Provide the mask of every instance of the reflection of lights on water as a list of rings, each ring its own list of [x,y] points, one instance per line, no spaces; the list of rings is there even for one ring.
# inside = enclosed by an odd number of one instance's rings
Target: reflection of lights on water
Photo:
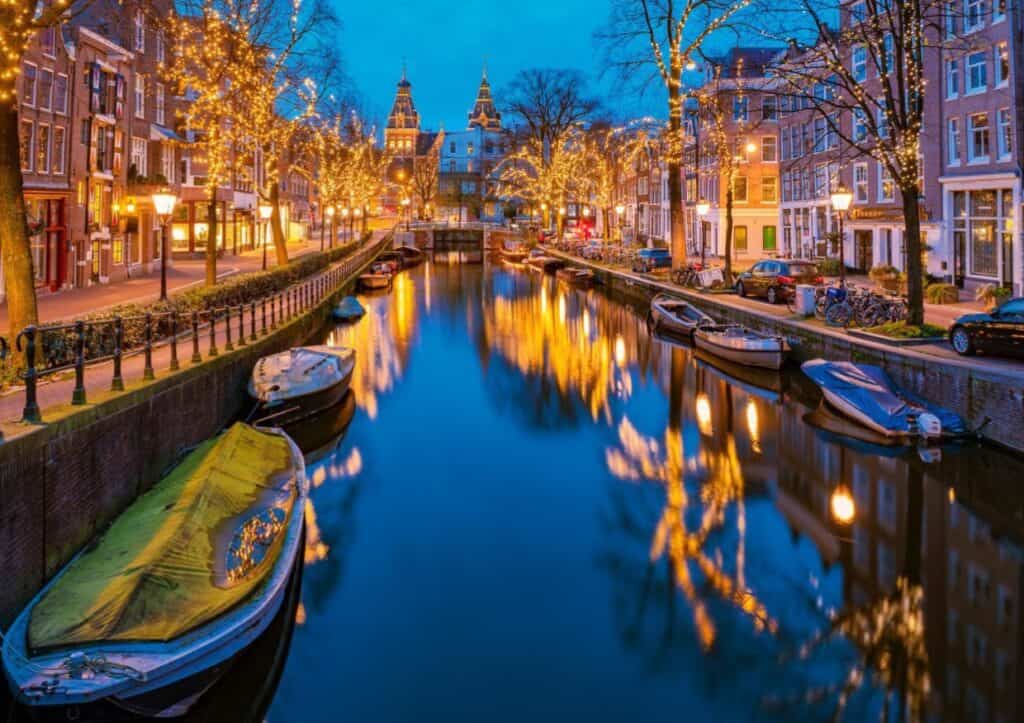
[[[331,477],[335,479],[350,478],[358,476],[361,472],[363,468],[363,462],[359,448],[353,448],[345,460],[328,465]]]
[[[304,563],[308,566],[327,558],[330,548],[323,542],[321,531],[318,524],[316,512],[312,500],[307,498],[305,505],[305,516],[307,535],[304,553]]]
[[[591,320],[590,313],[588,309],[583,309],[582,326],[585,337],[589,337],[590,333],[591,325]]]
[[[566,320],[566,300],[564,294],[559,294],[558,301],[558,314],[560,324],[565,324]]]
[[[702,435],[709,436],[712,434],[712,416],[710,402],[706,393],[701,393],[697,396],[696,403],[696,412],[699,431]]]
[[[836,488],[831,497],[830,503],[830,507],[833,518],[841,524],[846,525],[852,523],[856,514],[855,503],[852,495],[847,487],[841,485]]]
[[[948,500],[950,504],[954,504],[956,501],[956,496],[955,489],[951,486],[948,490]]]
[[[425,299],[425,308],[428,313],[431,311],[432,295],[432,287],[431,283],[432,279],[432,264],[428,261],[425,265],[424,277]]]
[[[626,350],[625,341],[621,335],[617,335],[614,344],[614,352],[616,364],[620,367],[625,366],[626,360]]]
[[[748,400],[746,408],[746,417],[748,429],[750,437],[752,450],[757,453],[761,453],[759,429],[759,418],[757,408],[753,400]]]
[[[319,488],[326,480],[326,469],[323,467],[318,467],[313,473],[310,479],[311,484],[313,488]]]
[[[300,601],[297,607],[296,612],[296,616],[295,621],[297,625],[304,625],[307,620],[307,613],[303,603]]]
[[[542,314],[546,314],[548,307],[548,297],[547,290],[546,286],[541,285],[540,304],[540,309]]]

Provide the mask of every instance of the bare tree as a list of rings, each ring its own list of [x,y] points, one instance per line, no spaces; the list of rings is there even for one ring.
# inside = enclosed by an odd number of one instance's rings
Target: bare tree
[[[438,190],[440,171],[440,162],[439,155],[435,148],[431,147],[425,154],[418,154],[414,157],[410,183],[414,194],[418,200],[421,218],[426,218],[428,208],[435,200]]]
[[[600,107],[599,101],[587,93],[586,79],[581,72],[571,69],[527,69],[519,72],[500,95],[504,101],[504,111],[522,120],[530,137],[537,140],[546,150],[569,130],[589,119]]]
[[[643,91],[656,79],[665,90],[668,104],[668,118],[666,148],[670,210],[671,241],[674,263],[682,262],[686,247],[681,175],[683,156],[682,140],[684,89],[683,80],[684,71],[694,66],[699,53],[710,36],[726,27],[736,13],[748,5],[750,0],[613,0],[607,27],[596,34],[604,46],[606,66],[617,71],[621,82],[638,84]]]

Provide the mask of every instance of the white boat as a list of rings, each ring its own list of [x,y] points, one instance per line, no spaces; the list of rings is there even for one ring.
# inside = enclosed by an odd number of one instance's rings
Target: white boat
[[[63,720],[104,719],[116,716],[176,717],[183,715],[227,670],[231,662],[267,629],[286,599],[295,565],[302,565],[302,543],[308,483],[301,451],[282,431],[239,424],[200,446],[150,491],[140,497],[92,544],[79,553],[32,600],[5,635],[2,654],[7,681],[19,704],[29,707],[35,718]]]
[[[789,346],[782,337],[764,335],[739,325],[699,326],[693,333],[695,345],[701,349],[738,364],[777,370],[781,369],[789,352]]]
[[[367,290],[378,290],[391,288],[392,280],[392,274],[388,273],[371,271],[363,274],[358,277],[358,284],[360,288]]]
[[[716,323],[711,317],[688,302],[670,296],[666,294],[659,294],[651,300],[651,317],[656,327],[671,332],[679,334],[685,337],[691,337],[696,328],[700,326],[712,326]]]
[[[356,360],[354,348],[323,346],[298,347],[260,359],[255,365],[248,387],[249,395],[257,400],[259,405],[252,418],[278,426],[287,426],[337,404],[349,388]]]

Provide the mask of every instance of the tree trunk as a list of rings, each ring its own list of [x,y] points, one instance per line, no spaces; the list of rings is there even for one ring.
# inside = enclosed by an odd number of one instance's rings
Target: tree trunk
[[[281,223],[280,202],[279,183],[275,181],[270,185],[270,200],[272,207],[271,226],[272,230],[277,262],[277,266],[284,266],[288,264],[288,253],[286,244],[286,240]]]
[[[724,279],[727,287],[733,287],[732,276],[732,257],[733,223],[733,184],[730,179],[726,191],[726,200],[725,207],[726,217],[725,246],[724,250],[725,256]]]
[[[683,201],[682,168],[682,103],[678,86],[670,83],[668,87],[669,97],[669,148],[667,168],[670,212],[670,248],[673,269],[686,265],[686,235]]]
[[[916,186],[906,189],[901,189],[905,227],[905,242],[907,257],[907,289],[909,312],[907,325],[919,325],[924,323],[923,292],[923,273],[922,254],[923,248],[921,236],[920,211],[918,199],[918,190]]]
[[[212,287],[216,284],[217,276],[217,211],[216,188],[214,185],[211,190],[210,197],[208,204],[208,231],[206,244],[205,263],[206,278],[205,281],[208,287]]]
[[[13,346],[15,336],[26,326],[38,324],[38,320],[30,243],[26,221],[26,212],[23,194],[23,183],[20,167],[18,117],[16,100],[11,100],[0,106],[0,190],[0,197],[4,202],[0,215],[0,251],[2,258],[8,313],[9,340]]]

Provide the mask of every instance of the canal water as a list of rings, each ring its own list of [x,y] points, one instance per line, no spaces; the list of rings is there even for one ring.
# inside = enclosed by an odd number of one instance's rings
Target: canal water
[[[795,369],[779,376],[725,365],[648,331],[645,302],[571,287],[523,267],[430,264],[400,274],[391,293],[363,298],[369,313],[355,325],[326,329],[323,340],[358,350],[352,396],[310,430],[312,492],[302,593],[256,654],[206,697],[192,720],[264,720],[275,723],[443,721],[447,723],[892,720],[1021,721],[1022,601],[1024,594],[1024,465],[1015,457],[972,445],[930,450],[878,447],[843,436],[842,422],[820,407],[816,389]]]

